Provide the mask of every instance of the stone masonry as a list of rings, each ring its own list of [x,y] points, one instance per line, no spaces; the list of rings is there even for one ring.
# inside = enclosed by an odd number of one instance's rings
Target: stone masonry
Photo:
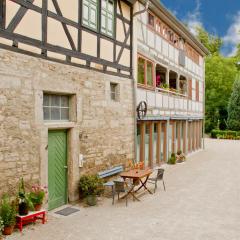
[[[77,185],[80,175],[86,173],[94,173],[117,165],[126,163],[134,158],[134,118],[135,114],[133,106],[133,80],[109,75],[94,71],[61,64],[48,61],[0,49],[0,195],[5,192],[13,193],[17,191],[17,184],[22,175],[29,185],[33,183],[47,184],[47,168],[48,164],[47,143],[49,129],[68,129],[68,162],[69,170],[68,175],[69,199],[74,201],[77,197]],[[71,96],[71,121],[63,123],[47,123],[43,121],[43,112],[42,108],[44,92],[68,94]],[[110,82],[118,83],[120,91],[119,101],[110,100]],[[83,155],[84,163],[82,168],[78,167],[79,154]]]

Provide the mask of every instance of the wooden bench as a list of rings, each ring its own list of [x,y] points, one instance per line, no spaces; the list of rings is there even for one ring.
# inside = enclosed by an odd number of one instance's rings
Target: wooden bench
[[[22,232],[23,225],[27,224],[31,222],[31,223],[35,223],[36,221],[36,220],[40,219],[42,222],[42,224],[44,224],[46,220],[45,218],[46,214],[46,210],[41,210],[39,211],[31,212],[30,211],[28,215],[22,216],[18,215],[16,216],[17,220],[16,226],[19,228],[20,232]]]
[[[124,169],[122,165],[121,165],[110,169],[102,171],[98,173],[99,178],[103,179],[109,177],[113,176],[124,171]],[[113,181],[109,181],[103,184],[106,187],[111,187],[113,198],[114,196],[114,183]],[[114,204],[114,200],[113,203],[111,204]]]

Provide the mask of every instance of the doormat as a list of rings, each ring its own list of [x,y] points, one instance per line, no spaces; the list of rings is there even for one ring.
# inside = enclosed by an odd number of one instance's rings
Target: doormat
[[[79,211],[80,210],[71,207],[67,207],[63,209],[56,212],[54,213],[64,216],[68,216],[74,213]]]

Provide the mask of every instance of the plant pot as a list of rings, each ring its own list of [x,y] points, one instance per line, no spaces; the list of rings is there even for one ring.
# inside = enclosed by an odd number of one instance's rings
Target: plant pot
[[[6,235],[11,235],[13,232],[14,226],[5,226],[3,230],[3,234]],[[1,236],[0,238],[1,240]]]
[[[24,202],[23,202],[19,204],[19,215],[21,216],[28,215],[29,211],[28,204]]]
[[[96,195],[89,195],[86,197],[86,201],[89,206],[95,206],[97,202]]]
[[[34,206],[34,210],[36,211],[40,211],[42,207],[42,204],[37,204],[35,205]]]

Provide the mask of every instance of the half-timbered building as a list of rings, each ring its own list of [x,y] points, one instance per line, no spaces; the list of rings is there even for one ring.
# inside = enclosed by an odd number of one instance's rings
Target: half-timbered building
[[[135,43],[137,46],[137,52],[135,68],[136,69],[137,93],[138,118],[137,125],[137,157],[138,161],[144,161],[147,166],[153,166],[158,165],[163,162],[167,162],[171,154],[180,151],[186,154],[199,150],[203,147],[202,139],[203,133],[204,105],[204,57],[208,52],[206,48],[188,31],[186,27],[164,8],[160,2],[155,0],[147,1],[137,1],[135,8],[137,12],[134,21],[134,25],[137,26]]]
[[[9,192],[10,187],[15,188],[21,176],[29,183],[38,182],[43,185],[47,185],[49,190],[48,208],[52,209],[64,204],[69,200],[75,200],[78,196],[78,183],[80,175],[86,173],[95,173],[101,170],[125,163],[134,158],[134,119],[135,113],[133,103],[132,42],[132,22],[133,8],[131,0],[0,0],[0,135],[0,193]]]

